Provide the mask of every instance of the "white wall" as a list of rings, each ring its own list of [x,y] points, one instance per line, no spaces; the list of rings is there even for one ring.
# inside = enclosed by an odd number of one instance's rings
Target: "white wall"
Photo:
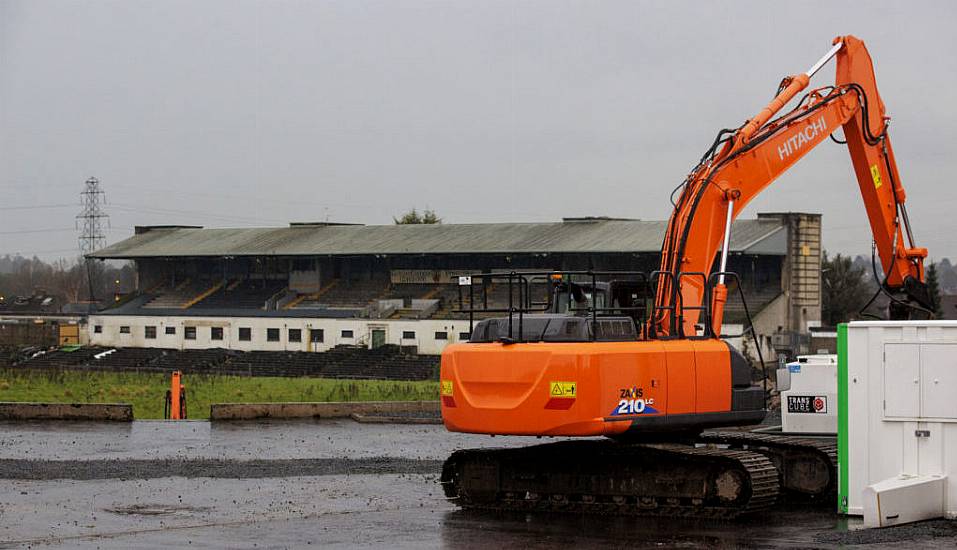
[[[367,344],[371,342],[372,329],[385,329],[385,343],[418,347],[419,354],[440,354],[447,344],[467,340],[459,335],[469,331],[469,322],[465,320],[397,320],[241,317],[204,317],[91,315],[87,327],[90,344],[109,347],[148,347],[178,349],[195,349],[222,348],[246,351],[324,351],[340,344]],[[310,343],[310,329],[322,329],[324,333],[323,343]],[[267,341],[267,328],[279,328],[279,341],[273,342]],[[223,327],[223,340],[212,340],[210,327]],[[301,329],[301,342],[289,342],[289,329]],[[251,329],[251,341],[239,341],[240,327]],[[185,327],[196,327],[196,340],[185,340]],[[144,333],[147,326],[156,326],[156,339],[147,339]],[[353,330],[353,338],[342,337],[342,330]],[[447,340],[436,339],[436,332],[446,332]],[[166,327],[175,327],[175,335],[166,335]],[[403,332],[415,332],[414,338],[403,338]],[[120,327],[129,327],[129,334],[120,334]],[[101,332],[95,332],[99,325]]]
[[[469,340],[463,333],[469,332],[469,322],[465,320],[403,320],[241,317],[203,317],[91,315],[86,328],[90,345],[109,347],[137,347],[177,349],[197,349],[220,348],[248,351],[324,351],[341,344],[370,345],[372,330],[385,329],[385,343],[417,347],[420,354],[439,355],[447,344]],[[325,332],[323,342],[314,344],[309,341],[310,329],[321,329]],[[212,340],[210,327],[222,327],[224,340]],[[301,329],[301,342],[289,342],[289,329]],[[267,341],[267,328],[279,328],[278,342]],[[251,341],[239,341],[240,327],[251,329]],[[739,325],[724,325],[724,332],[739,335],[743,327]],[[156,339],[145,339],[145,326],[156,326]],[[196,340],[185,340],[185,327],[196,327]],[[735,348],[741,349],[741,338],[728,339]],[[447,340],[436,339],[436,332],[446,332]],[[343,330],[352,330],[352,339],[341,336]],[[407,331],[414,332],[415,338],[406,339],[402,336]],[[175,328],[175,334],[169,335],[165,333],[166,326]],[[121,334],[119,329],[124,326],[130,327],[129,334]],[[95,332],[97,326],[101,327],[101,332]]]

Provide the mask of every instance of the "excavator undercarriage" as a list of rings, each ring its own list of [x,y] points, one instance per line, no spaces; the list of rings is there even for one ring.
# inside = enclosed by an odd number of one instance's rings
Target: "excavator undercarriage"
[[[766,509],[774,505],[780,493],[819,497],[832,496],[835,489],[836,447],[832,440],[780,436],[742,432],[707,432],[697,439],[663,443],[628,443],[609,440],[565,441],[515,449],[476,449],[457,451],[444,464],[441,480],[446,496],[462,508],[507,511],[556,511],[637,516],[660,516],[728,519]]]
[[[626,515],[685,516],[728,518],[766,508],[774,504],[779,492],[777,472],[770,460],[760,454],[748,451],[713,448],[697,448],[674,444],[622,444],[612,441],[588,441],[561,442],[516,449],[475,449],[455,452],[444,464],[442,478],[445,494],[463,507],[493,510],[531,511],[558,511]]]

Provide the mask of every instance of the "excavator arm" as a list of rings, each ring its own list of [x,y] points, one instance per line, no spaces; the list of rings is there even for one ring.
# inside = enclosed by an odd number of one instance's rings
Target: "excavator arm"
[[[720,336],[724,302],[727,297],[725,278],[731,223],[756,195],[842,126],[883,270],[885,290],[903,296],[893,302],[892,316],[903,316],[912,304],[928,310],[930,306],[924,278],[923,261],[928,251],[915,247],[905,207],[906,195],[900,180],[887,130],[888,120],[876,86],[871,59],[862,41],[852,36],[836,37],[833,48],[807,72],[785,78],[775,98],[757,115],[735,130],[724,130],[682,184],[662,247],[662,257],[652,329],[658,335],[695,335],[701,311],[710,311],[710,330]],[[808,86],[810,78],[831,58],[836,56],[837,68],[836,84],[808,92],[793,109],[779,116],[781,109]],[[710,308],[700,307],[710,300]]]

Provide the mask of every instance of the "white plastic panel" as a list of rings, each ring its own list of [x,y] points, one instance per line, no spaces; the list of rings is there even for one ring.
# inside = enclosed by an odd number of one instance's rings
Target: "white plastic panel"
[[[884,416],[894,417],[917,418],[920,414],[920,377],[919,344],[884,344]]]
[[[863,497],[863,513],[865,526],[870,528],[885,527],[936,518],[944,516],[944,492],[946,476],[913,476],[905,474],[881,481],[865,487]]]
[[[922,344],[920,353],[921,371],[921,417],[928,418],[957,419],[957,344]]]

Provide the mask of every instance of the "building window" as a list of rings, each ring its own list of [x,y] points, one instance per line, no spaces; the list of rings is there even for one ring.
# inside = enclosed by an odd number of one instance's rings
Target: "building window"
[[[130,327],[128,326],[120,326],[119,331],[120,334],[130,334]]]
[[[402,339],[407,339],[405,340],[411,339],[415,339],[415,332],[413,331],[403,331],[402,335]]]
[[[94,328],[94,333],[98,334],[102,333],[102,325],[95,325]]]
[[[288,342],[301,342],[302,340],[301,333],[301,329],[288,329]]]
[[[313,343],[322,343],[324,340],[324,329],[310,329],[310,341]]]
[[[210,340],[223,340],[223,327],[210,327]]]
[[[171,326],[167,326],[166,328],[165,326],[165,334],[168,335],[175,335],[176,333],[176,327]]]
[[[238,337],[239,341],[251,341],[251,328],[247,327],[240,327],[238,331]]]
[[[341,333],[341,337],[344,338],[353,338],[353,331],[351,330],[342,330]]]
[[[447,340],[448,338],[447,332],[443,331],[438,331],[436,332],[435,333],[435,340]]]
[[[280,341],[280,329],[276,328],[267,328],[267,342],[276,342]]]
[[[155,339],[157,334],[156,326],[144,326],[144,335],[146,339]]]
[[[196,340],[196,326],[185,326],[184,329],[184,338],[187,340]]]
[[[470,333],[468,332],[460,332],[459,335],[459,340],[462,341],[466,341],[470,340]]]

